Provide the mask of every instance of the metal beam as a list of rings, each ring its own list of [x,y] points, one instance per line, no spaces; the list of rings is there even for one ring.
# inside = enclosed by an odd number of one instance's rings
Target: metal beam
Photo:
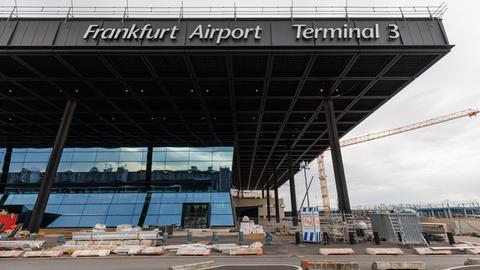
[[[327,126],[330,144],[330,148],[332,157],[332,161],[334,170],[336,187],[338,199],[338,206],[340,211],[346,213],[351,213],[351,211],[347,187],[343,163],[340,144],[339,139],[336,120],[334,111],[333,102],[331,99],[326,99],[325,114],[327,122]]]
[[[271,221],[271,212],[270,195],[270,191],[268,187],[268,184],[266,187],[267,206],[267,220],[270,221]]]
[[[52,187],[60,161],[69,130],[73,117],[77,102],[74,100],[69,100],[66,105],[60,125],[56,137],[48,163],[33,210],[29,219],[28,229],[32,233],[38,232],[42,223],[43,217],[48,201],[51,187]]]
[[[292,220],[293,226],[298,226],[298,220],[297,203],[296,198],[295,181],[292,161],[290,152],[289,154],[288,152],[288,166],[289,178],[290,190],[291,204]]]

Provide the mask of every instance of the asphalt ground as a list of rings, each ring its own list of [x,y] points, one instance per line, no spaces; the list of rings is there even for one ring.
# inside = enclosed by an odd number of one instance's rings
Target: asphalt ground
[[[311,259],[336,260],[350,261],[359,263],[361,269],[371,269],[371,266],[374,261],[421,261],[425,262],[429,270],[438,270],[450,267],[463,265],[465,260],[472,257],[467,255],[431,256],[408,255],[398,256],[381,256],[363,255],[341,256],[322,256],[318,255],[314,256],[274,256],[265,255],[261,256],[249,256],[227,257],[223,256],[195,257],[163,256],[150,256],[146,257],[132,256],[111,256],[100,258],[78,258],[64,257],[52,259],[42,258],[32,258],[26,259],[20,258],[0,259],[0,270],[7,270],[98,270],[167,270],[170,266],[214,260],[215,265],[238,265],[242,266],[264,264],[271,265],[270,269],[275,270],[274,266],[279,264],[300,266],[301,260],[305,258]]]

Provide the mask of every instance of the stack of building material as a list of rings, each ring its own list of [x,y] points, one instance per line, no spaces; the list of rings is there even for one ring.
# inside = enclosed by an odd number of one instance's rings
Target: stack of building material
[[[72,234],[72,240],[78,245],[88,244],[91,245],[117,245],[115,246],[124,245],[143,245],[154,246],[159,236],[158,231],[139,231],[134,230],[130,231],[108,232],[76,232]]]
[[[238,255],[262,255],[263,253],[263,244],[259,242],[255,242],[248,246],[242,246],[236,247],[229,249],[228,253],[233,256]]]
[[[212,249],[218,252],[225,253],[225,254],[229,254],[231,249],[235,249],[240,247],[240,246],[234,243],[227,243],[225,244],[218,244],[212,245]]]
[[[50,250],[46,251],[27,251],[21,256],[25,258],[40,257],[58,257],[63,256],[63,251],[59,250]]]
[[[18,257],[24,253],[24,251],[22,250],[11,250],[7,251],[0,251],[0,258],[11,258]]]
[[[13,241],[0,241],[0,249],[11,250],[17,249],[28,250],[36,250],[41,249],[45,242],[44,240],[17,240]]]
[[[176,255],[185,256],[209,256],[211,252],[211,249],[204,245],[195,244],[193,245],[182,245],[182,246],[178,248]]]
[[[260,240],[264,239],[265,235],[265,233],[263,227],[264,226],[256,225],[253,220],[251,220],[246,216],[244,216],[240,225],[240,232],[243,232],[247,240]]]
[[[105,249],[101,250],[78,250],[74,252],[73,251],[72,257],[104,257],[109,255],[110,254],[110,250],[108,249]]]

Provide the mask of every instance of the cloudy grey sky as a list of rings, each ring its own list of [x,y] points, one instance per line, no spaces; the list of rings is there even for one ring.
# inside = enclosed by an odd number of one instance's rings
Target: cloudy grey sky
[[[448,200],[480,200],[480,117],[472,119],[465,118],[379,140],[352,146],[342,149],[351,202],[353,206],[375,204],[433,202]],[[480,32],[478,28],[477,11],[480,7],[480,0],[447,0],[448,10],[444,19],[445,28],[450,41],[456,47],[450,53],[348,134],[344,139],[351,138],[369,133],[397,127],[418,121],[469,108],[480,108],[480,51],[477,46],[480,42]],[[441,1],[399,0],[348,0],[349,5],[382,5],[395,6],[435,4]],[[270,6],[289,5],[291,0],[236,0],[236,6]],[[315,161],[308,172],[308,180],[313,175],[315,179],[310,197],[313,205],[321,205],[321,197]],[[73,0],[74,5],[91,6],[124,6],[127,0]],[[178,0],[151,1],[143,0],[128,0],[130,6],[178,6],[182,2]],[[330,153],[326,153],[327,175],[332,206],[336,205],[336,195],[333,171],[331,167]],[[19,5],[68,5],[71,0],[17,0]],[[345,1],[330,0],[326,1],[305,1],[295,0],[294,5],[343,5]],[[297,196],[300,202],[305,190],[303,174],[296,174]],[[235,1],[213,0],[202,0],[201,6],[230,5]],[[288,182],[279,191],[284,200],[288,210],[290,206]],[[184,0],[184,6],[200,6],[197,0]],[[13,4],[15,0],[2,0],[2,5]]]

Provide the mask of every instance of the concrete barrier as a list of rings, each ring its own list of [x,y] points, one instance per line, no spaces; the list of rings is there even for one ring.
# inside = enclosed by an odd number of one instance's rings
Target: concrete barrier
[[[353,249],[349,248],[320,248],[319,250],[319,254],[322,255],[354,255],[355,253]]]
[[[366,248],[366,254],[373,255],[402,255],[405,253],[399,248]]]
[[[0,258],[10,258],[19,257],[25,251],[21,250],[10,250],[8,251],[0,251]]]
[[[372,264],[372,270],[400,270],[404,269],[413,270],[425,270],[426,266],[425,262],[419,261],[377,261]]]
[[[418,254],[419,255],[450,255],[453,253],[449,250],[433,250],[429,248],[414,248],[414,253]]]
[[[59,257],[63,255],[63,251],[59,250],[55,250],[51,251],[27,251],[21,256],[25,258],[38,257]]]
[[[480,265],[480,257],[478,258],[468,258],[464,263],[464,265]]]
[[[359,268],[359,264],[355,262],[350,262],[334,260],[302,260],[301,262],[301,266],[303,269],[310,270],[358,270]]]
[[[480,254],[480,246],[477,246],[473,247],[466,249],[466,252],[467,254],[478,255]]]
[[[204,261],[206,262],[195,263],[183,265],[173,266],[169,267],[169,270],[195,270],[202,269],[210,267],[212,267],[214,263],[214,261]]]
[[[106,250],[106,249],[104,250],[77,250],[73,252],[71,256],[74,257],[104,257],[110,255],[111,250]]]

